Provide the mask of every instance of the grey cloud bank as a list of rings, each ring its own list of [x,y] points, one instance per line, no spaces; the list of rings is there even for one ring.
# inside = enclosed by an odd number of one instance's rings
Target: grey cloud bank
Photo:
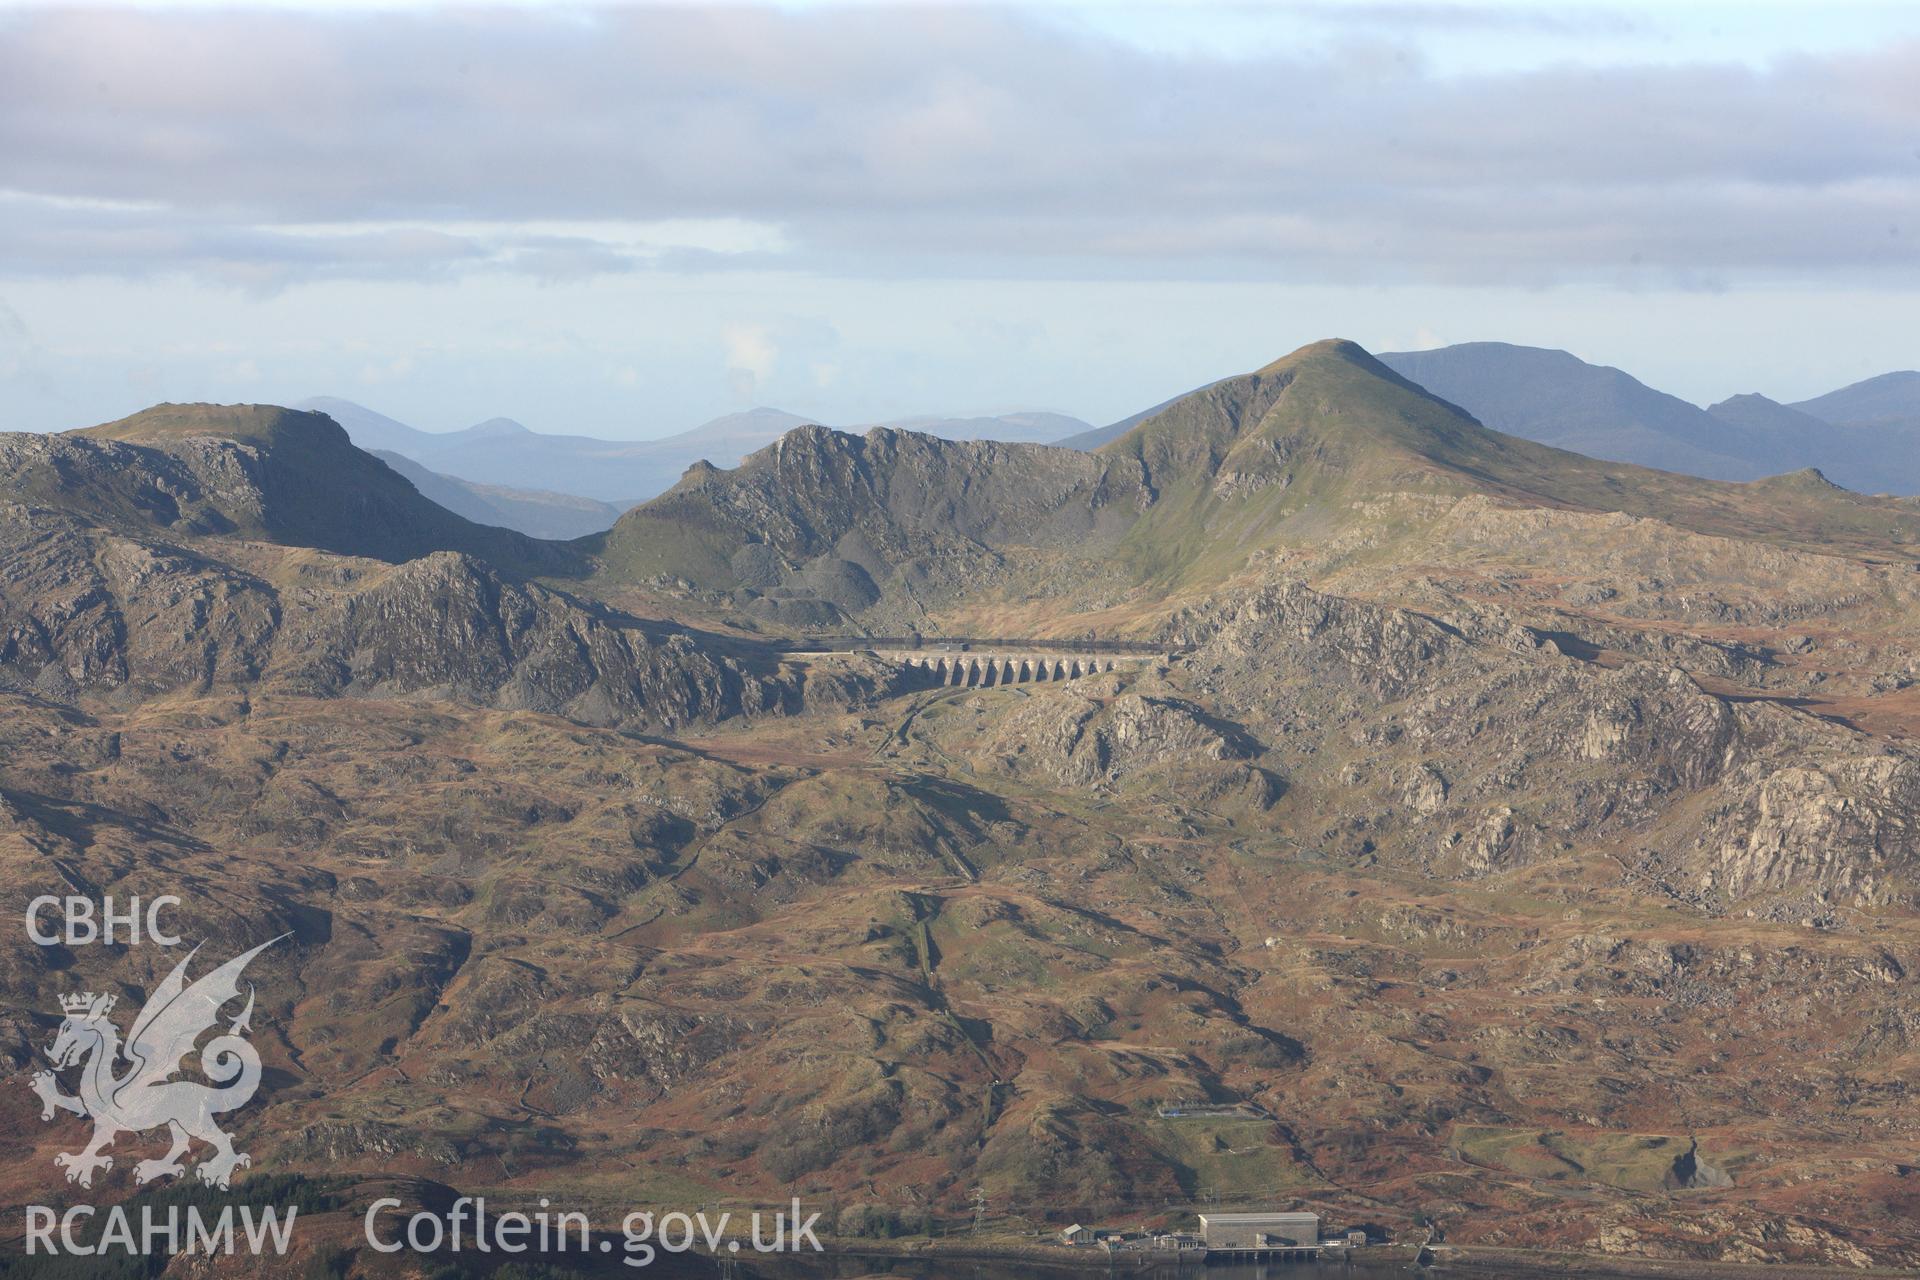
[[[780,268],[888,277],[1246,278],[1541,286],[1582,281],[1643,287],[1706,287],[1808,276],[1907,287],[1920,266],[1920,41],[1847,55],[1789,56],[1761,69],[1734,62],[1439,75],[1411,48],[1380,41],[1323,52],[1233,58],[1155,53],[1009,9],[675,9],[348,15],[23,11],[0,18],[0,274],[17,277],[175,272],[258,291],[310,279],[414,279],[499,271],[550,279],[647,269]],[[536,220],[655,223],[743,220],[779,237],[781,248],[626,242],[615,236],[528,237],[520,224]]]
[[[504,414],[544,430],[641,439],[767,402],[832,423],[1046,407],[1105,422],[1333,333],[1385,350],[1483,337],[1565,348],[1704,403],[1751,389],[1790,401],[1919,360],[1910,323],[1920,275],[1920,17],[1851,8],[1717,10],[1436,3],[1208,6],[848,6],[322,10],[16,8],[0,12],[0,397],[12,427],[64,428],[118,417],[157,400],[364,399],[419,425],[445,429]]]

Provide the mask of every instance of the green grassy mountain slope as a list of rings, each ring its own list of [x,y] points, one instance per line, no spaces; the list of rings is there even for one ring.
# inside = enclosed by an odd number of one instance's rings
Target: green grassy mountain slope
[[[1095,451],[950,443],[904,432],[877,431],[863,438],[814,426],[795,431],[732,471],[696,466],[671,492],[630,512],[594,547],[610,582],[681,582],[703,591],[747,593],[763,600],[828,601],[832,608],[756,606],[783,624],[837,623],[877,608],[937,607],[960,599],[1061,600],[1098,572],[1145,601],[1212,588],[1243,569],[1258,552],[1319,546],[1336,535],[1382,544],[1413,537],[1434,511],[1388,500],[1476,497],[1511,507],[1613,513],[1666,522],[1695,533],[1906,558],[1920,541],[1920,523],[1909,505],[1822,486],[1722,482],[1591,458],[1495,431],[1391,369],[1351,342],[1330,339],[1182,398]]]
[[[1818,490],[1722,482],[1595,459],[1488,429],[1460,409],[1396,373],[1352,342],[1332,340],[1310,345],[1252,374],[1231,378],[1184,399],[1099,450],[1099,456],[1137,462],[1156,500],[1125,537],[1122,549],[1142,575],[1191,585],[1216,579],[1274,542],[1309,541],[1343,523],[1367,519],[1365,503],[1390,493],[1481,494],[1511,504],[1618,513],[1666,521],[1695,532],[1796,544],[1838,545],[1905,555],[1920,541],[1920,527],[1905,504],[1855,495],[1826,485]]]
[[[1166,400],[1107,425],[1082,431],[1053,441],[1058,446],[1092,451],[1125,435],[1140,423],[1158,415],[1188,396],[1205,390],[1215,384],[1210,383],[1205,386]]]

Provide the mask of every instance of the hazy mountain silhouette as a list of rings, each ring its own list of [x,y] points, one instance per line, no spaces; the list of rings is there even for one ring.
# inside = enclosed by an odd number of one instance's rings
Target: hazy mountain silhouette
[[[494,418],[457,432],[424,432],[356,403],[329,396],[303,400],[299,407],[324,412],[340,423],[360,448],[395,452],[438,474],[480,486],[498,486],[590,498],[622,509],[670,488],[691,465],[704,461],[726,469],[812,419],[768,406],[720,416],[687,431],[652,440],[617,440],[536,432],[511,419]],[[949,439],[1050,440],[1087,427],[1080,419],[1041,411],[968,418],[932,416],[902,420],[900,426]]]

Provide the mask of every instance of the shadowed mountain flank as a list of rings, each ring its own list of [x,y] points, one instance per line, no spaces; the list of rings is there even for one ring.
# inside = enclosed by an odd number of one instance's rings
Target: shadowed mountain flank
[[[354,447],[343,430],[328,417],[270,406],[162,405],[119,421],[55,436],[9,435],[0,438],[0,454],[9,475],[7,497],[71,512],[109,528],[187,536],[230,535],[398,562],[439,550],[465,551],[514,572],[570,573],[585,567],[581,557],[561,546],[466,520],[433,503],[383,463]]]
[[[412,484],[421,494],[442,507],[476,523],[511,529],[532,537],[553,540],[570,540],[609,529],[624,508],[615,504],[548,491],[476,483],[434,471],[404,455],[386,450],[369,451]]]

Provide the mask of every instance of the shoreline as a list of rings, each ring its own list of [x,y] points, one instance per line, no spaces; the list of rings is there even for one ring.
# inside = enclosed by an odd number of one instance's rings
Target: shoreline
[[[1649,1280],[1830,1280],[1835,1276],[1912,1278],[1920,1275],[1915,1269],[1890,1267],[1860,1267],[1797,1263],[1731,1262],[1551,1251],[1538,1251],[1500,1246],[1441,1246],[1442,1264],[1493,1275],[1645,1278]]]
[[[1594,1280],[1831,1280],[1839,1276],[1915,1280],[1920,1270],[1882,1267],[1861,1268],[1794,1263],[1726,1262],[1471,1246],[1440,1246],[1440,1268],[1467,1276],[1556,1277],[1590,1277]],[[1145,1251],[1112,1255],[1094,1248],[1072,1249],[1041,1243],[950,1242],[939,1240],[904,1242],[832,1239],[825,1252],[848,1258],[919,1259],[943,1262],[1023,1262],[1064,1271],[1149,1273],[1167,1268],[1207,1266],[1197,1258]],[[1375,1266],[1412,1265],[1422,1245],[1396,1243],[1368,1246],[1351,1254],[1352,1261]],[[1316,1263],[1299,1263],[1303,1276],[1316,1273],[1308,1268],[1339,1266],[1346,1255],[1332,1252]]]

